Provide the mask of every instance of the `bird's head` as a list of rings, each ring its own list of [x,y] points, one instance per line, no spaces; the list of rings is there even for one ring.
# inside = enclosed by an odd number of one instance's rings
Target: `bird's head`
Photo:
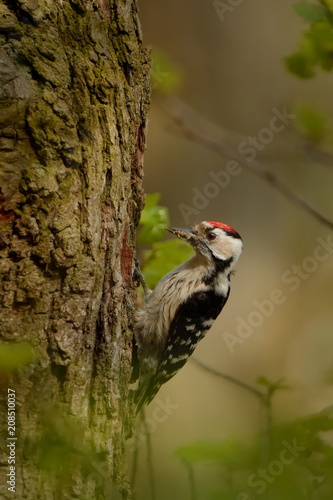
[[[212,263],[219,265],[227,265],[232,268],[240,257],[243,245],[241,237],[232,227],[220,222],[208,221],[204,221],[194,225],[190,228],[176,228],[168,227],[168,231],[192,245],[197,255],[202,256]]]

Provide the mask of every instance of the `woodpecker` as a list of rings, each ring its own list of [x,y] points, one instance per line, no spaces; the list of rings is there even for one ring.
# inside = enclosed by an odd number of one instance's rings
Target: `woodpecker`
[[[134,397],[137,411],[145,404],[150,403],[162,385],[174,376],[187,361],[200,341],[211,327],[227,301],[230,290],[230,277],[241,254],[243,245],[241,237],[232,227],[220,222],[202,221],[188,229],[168,227],[167,230],[193,247],[195,253],[193,257],[167,274],[159,281],[154,290],[146,293],[145,307],[137,311],[135,317],[135,332],[140,368],[139,386]]]

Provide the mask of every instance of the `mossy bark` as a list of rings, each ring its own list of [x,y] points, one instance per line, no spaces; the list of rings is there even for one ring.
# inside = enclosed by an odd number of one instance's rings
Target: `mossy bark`
[[[135,233],[143,203],[142,178],[142,158],[145,142],[146,116],[149,103],[149,55],[142,45],[136,0],[0,0],[0,203],[1,349],[13,348],[24,339],[33,346],[32,358],[26,364],[11,368],[19,358],[10,360],[0,370],[2,394],[1,407],[2,444],[8,436],[7,421],[7,387],[16,391],[16,498],[36,499],[73,498],[131,498],[126,477],[125,440],[131,429],[132,418],[128,395],[131,369],[132,319],[134,295],[132,276]],[[13,499],[13,493],[7,490],[8,451],[1,445],[1,496]]]

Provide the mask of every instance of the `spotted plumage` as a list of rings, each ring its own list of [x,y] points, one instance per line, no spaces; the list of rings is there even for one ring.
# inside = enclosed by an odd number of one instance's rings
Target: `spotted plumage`
[[[205,335],[221,311],[228,298],[230,290],[230,276],[242,250],[242,241],[238,233],[231,227],[219,222],[205,221],[195,225],[190,229],[169,228],[170,232],[192,245],[195,255],[189,260],[166,275],[148,295],[144,309],[138,311],[136,315],[135,330],[140,367],[140,376],[139,385],[135,398],[137,410],[151,401],[161,386],[176,374],[187,361],[198,343]]]

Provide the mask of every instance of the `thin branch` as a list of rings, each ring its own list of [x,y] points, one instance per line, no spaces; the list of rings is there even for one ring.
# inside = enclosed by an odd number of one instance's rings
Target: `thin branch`
[[[333,164],[333,152],[328,150],[323,149],[314,143],[309,141],[305,141],[303,145],[303,152],[306,159],[320,164],[325,167],[329,167],[331,171]]]
[[[284,182],[279,179],[262,164],[256,160],[248,161],[236,150],[227,144],[228,137],[230,133],[224,131],[211,124],[182,101],[175,98],[168,97],[165,101],[168,113],[172,118],[185,137],[210,149],[222,155],[234,160],[270,185],[292,203],[308,213],[318,221],[333,230],[333,221],[322,215],[305,200],[300,196],[292,191]],[[224,137],[222,141],[211,134],[205,132],[205,129],[214,130]]]
[[[266,465],[271,459],[272,437],[272,393],[268,393],[264,399],[262,408],[263,412],[262,416],[263,422],[263,430],[261,438],[261,444],[260,448],[261,452],[261,461],[262,465]]]
[[[139,415],[142,426],[146,440],[147,450],[147,466],[148,470],[149,480],[151,495],[151,500],[156,500],[156,490],[154,474],[153,459],[153,455],[151,437],[147,424],[144,408],[141,408]],[[136,481],[138,464],[139,449],[139,445],[137,435],[136,440],[133,459],[131,477],[130,481],[133,497],[134,495],[135,485]]]
[[[272,397],[274,393],[268,386],[267,390],[267,394],[246,383],[234,377],[214,369],[208,366],[197,359],[192,357],[191,360],[198,366],[205,371],[217,377],[232,383],[254,395],[259,399],[263,413],[263,426],[261,450],[261,461],[263,465],[269,462],[271,452],[272,428]]]
[[[184,462],[188,470],[188,474],[190,489],[190,500],[197,500],[196,487],[195,485],[194,472],[193,468],[191,464],[185,460]]]
[[[221,378],[238,386],[253,394],[260,399],[261,402],[264,402],[266,397],[265,393],[264,393],[252,386],[235,378],[235,377],[229,375],[216,370],[208,366],[200,361],[196,358],[192,357],[191,360],[193,362],[202,369],[211,374],[217,377]]]

